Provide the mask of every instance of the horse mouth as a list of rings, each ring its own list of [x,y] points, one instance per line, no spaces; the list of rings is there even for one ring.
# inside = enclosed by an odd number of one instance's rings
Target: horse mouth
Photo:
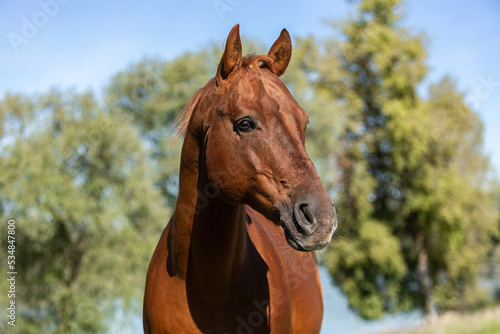
[[[291,219],[284,221],[282,220],[280,225],[284,231],[285,238],[288,244],[294,249],[301,252],[310,252],[315,250],[319,250],[324,248],[330,243],[331,235],[328,241],[316,242],[312,242],[313,235],[305,236],[304,233],[304,229],[302,228],[293,214]]]
[[[281,223],[281,227],[283,228],[285,236],[285,238],[288,244],[294,249],[298,251],[304,252],[308,252],[313,250],[308,250],[302,247],[296,240],[292,235],[290,231],[285,223]]]
[[[285,238],[290,247],[298,251],[304,252],[308,252],[325,248],[330,243],[333,233],[337,227],[336,210],[332,207],[330,212],[324,210],[323,207],[316,206],[317,210],[311,210],[305,205],[294,205],[290,202],[278,203],[274,206],[275,220],[283,228]]]

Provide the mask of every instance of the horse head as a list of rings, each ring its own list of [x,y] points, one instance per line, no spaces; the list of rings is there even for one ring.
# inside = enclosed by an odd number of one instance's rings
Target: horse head
[[[337,224],[334,203],[321,184],[318,174],[305,149],[305,137],[308,115],[299,105],[279,77],[285,72],[291,58],[292,48],[290,36],[284,28],[267,55],[242,57],[242,47],[237,24],[229,34],[215,78],[209,83],[213,89],[206,91],[197,103],[202,111],[192,119],[190,126],[200,129],[204,150],[204,163],[208,180],[217,188],[222,200],[236,205],[247,204],[283,228],[287,242],[293,248],[300,251],[310,251],[324,248],[330,241]]]

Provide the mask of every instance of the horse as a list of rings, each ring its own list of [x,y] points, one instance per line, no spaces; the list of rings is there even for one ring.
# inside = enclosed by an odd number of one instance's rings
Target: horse
[[[320,182],[319,176],[305,149],[305,137],[308,115],[299,105],[279,77],[285,72],[291,58],[292,46],[289,34],[284,28],[267,55],[251,55],[243,57],[238,24],[229,33],[215,77],[196,93],[185,106],[178,124],[178,131],[184,136],[179,173],[179,191],[174,212],[162,234],[149,266],[144,297],[143,324],[145,333],[319,333],[323,314],[322,293],[314,250],[322,249],[328,245],[337,226],[337,218],[334,203]]]

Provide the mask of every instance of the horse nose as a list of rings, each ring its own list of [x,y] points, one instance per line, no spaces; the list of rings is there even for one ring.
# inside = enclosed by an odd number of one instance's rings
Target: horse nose
[[[317,224],[316,218],[311,210],[310,204],[306,202],[302,202],[295,205],[294,212],[295,219],[297,224],[297,231],[304,235],[309,235],[313,233]]]
[[[326,199],[320,200],[311,197],[305,198],[295,203],[294,210],[294,215],[297,231],[303,235],[308,236],[318,231],[325,229],[329,229],[328,226],[324,226],[326,221],[331,221],[334,216],[336,215],[333,201],[329,197]]]

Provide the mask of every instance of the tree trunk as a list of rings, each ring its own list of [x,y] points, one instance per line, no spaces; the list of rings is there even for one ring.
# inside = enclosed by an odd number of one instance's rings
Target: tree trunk
[[[429,262],[427,250],[424,237],[422,232],[418,232],[416,237],[416,241],[418,254],[418,261],[417,266],[418,278],[420,285],[424,303],[424,320],[427,322],[432,322],[436,320],[438,315],[436,309],[435,304],[432,297],[432,287],[433,283],[430,275]]]

